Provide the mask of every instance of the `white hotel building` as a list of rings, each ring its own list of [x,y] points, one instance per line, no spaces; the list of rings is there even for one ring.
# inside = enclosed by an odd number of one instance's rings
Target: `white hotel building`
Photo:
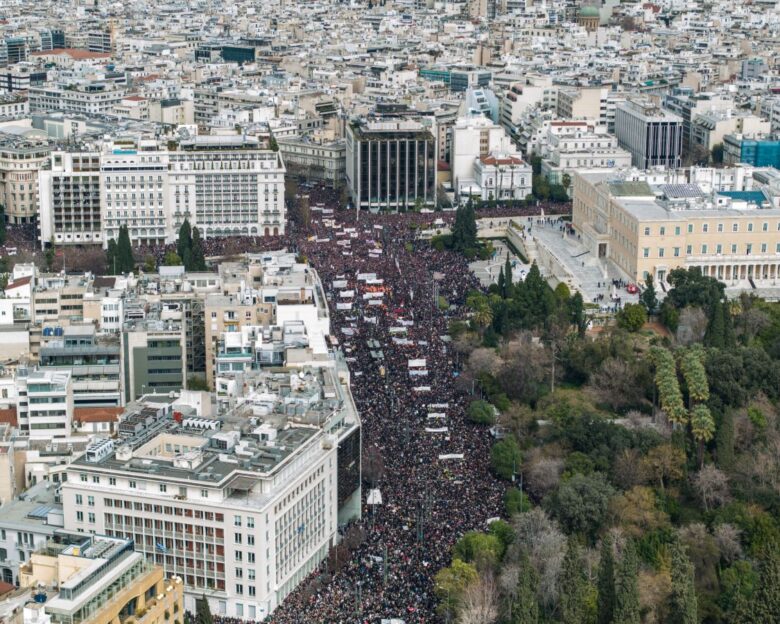
[[[54,152],[49,168],[42,171],[39,180],[41,245],[53,241],[57,244],[101,244],[106,247],[109,240],[117,238],[120,226],[127,225],[132,243],[158,244],[175,242],[181,224],[187,218],[193,227],[198,227],[204,238],[225,235],[271,236],[283,234],[285,227],[284,179],[285,167],[280,153],[261,148],[256,138],[237,136],[204,136],[165,143],[152,139],[118,140],[95,146],[88,152]]]
[[[136,550],[165,569],[166,575],[180,575],[186,583],[185,609],[195,611],[195,599],[205,593],[215,614],[262,620],[321,562],[337,539],[339,525],[360,514],[360,425],[348,385],[348,371],[334,364],[330,367],[261,374],[257,390],[220,418],[178,417],[169,405],[148,434],[136,433],[133,437],[97,443],[70,466],[62,491],[66,530],[134,539]]]

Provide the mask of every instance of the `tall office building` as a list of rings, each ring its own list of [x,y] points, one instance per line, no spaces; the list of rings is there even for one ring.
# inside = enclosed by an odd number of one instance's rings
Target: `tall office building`
[[[615,123],[615,130],[620,146],[632,153],[632,164],[642,170],[657,166],[676,168],[681,166],[682,139],[683,131],[681,118],[647,102],[641,101],[629,100],[617,104]]]
[[[436,197],[437,142],[430,130],[419,122],[414,120],[387,119],[380,121],[356,120],[347,125],[347,179],[353,201],[359,209],[380,210],[407,210],[420,203],[424,206],[434,206]]]

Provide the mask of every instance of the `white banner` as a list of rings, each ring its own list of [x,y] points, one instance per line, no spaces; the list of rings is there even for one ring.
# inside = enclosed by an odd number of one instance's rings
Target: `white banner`
[[[428,386],[416,386],[418,387],[413,387],[413,391],[416,392],[430,392],[432,387]]]
[[[427,370],[414,369],[410,370],[409,371],[409,375],[412,376],[425,376],[429,375]]]
[[[422,358],[418,359],[409,359],[408,362],[408,367],[411,368],[420,368],[420,367],[424,368],[426,365],[426,358]]]

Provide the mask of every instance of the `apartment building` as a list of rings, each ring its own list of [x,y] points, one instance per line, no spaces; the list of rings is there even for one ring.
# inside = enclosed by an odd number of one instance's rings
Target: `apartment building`
[[[62,438],[70,435],[73,421],[73,385],[70,371],[30,371],[22,367],[17,368],[16,379],[18,395],[17,416],[20,431],[31,438]]]
[[[691,87],[677,87],[672,89],[670,93],[664,96],[662,103],[663,108],[673,113],[682,119],[683,147],[687,150],[692,145],[693,137],[693,125],[697,116],[717,112],[724,112],[734,107],[734,101],[732,97],[719,95],[708,92],[696,93]]]
[[[625,101],[624,95],[613,92],[607,87],[560,87],[557,92],[556,109],[556,114],[559,118],[569,120],[586,120],[603,127],[609,132],[614,132],[616,112],[618,104]]]
[[[780,277],[780,209],[771,206],[761,186],[746,186],[755,176],[733,176],[733,186],[720,176],[720,189],[707,189],[694,181],[696,177],[654,181],[651,174],[580,171],[574,174],[573,195],[573,225],[594,255],[612,260],[630,279],[639,282],[651,273],[658,282],[664,282],[670,270],[680,267],[700,267],[705,274],[729,283],[752,279],[758,284]],[[713,176],[701,176],[705,180]]]
[[[165,578],[162,569],[147,562],[141,553],[136,551],[132,540],[70,532],[60,529],[53,534],[50,540],[20,568],[20,587],[30,589],[29,599],[36,598],[25,607],[25,621],[59,624],[75,624],[83,621],[92,624],[110,624],[131,618],[150,624],[184,624],[183,581],[178,577]],[[46,600],[37,599],[42,595]]]
[[[311,181],[322,181],[333,187],[344,185],[346,166],[346,143],[342,139],[330,142],[317,142],[299,138],[285,138],[278,141],[279,150],[283,157],[289,175],[297,175]]]
[[[76,325],[63,328],[61,338],[48,341],[39,351],[39,371],[70,371],[72,376],[74,410],[85,407],[114,407],[122,405],[120,348],[119,341],[114,338],[103,337],[99,341],[93,325]]]
[[[580,168],[590,169],[597,168],[623,168],[631,165],[631,153],[618,146],[617,138],[609,134],[588,129],[584,131],[576,122],[551,122],[547,136],[541,148],[542,166],[542,174],[553,184],[563,184],[565,174],[570,179],[574,170]]]
[[[69,84],[48,84],[40,86],[31,86],[28,93],[30,112],[51,112],[78,113],[91,115],[110,114],[126,95],[126,88],[119,84],[109,81]]]
[[[755,134],[751,135],[735,134],[726,134],[723,142],[724,150],[724,163],[729,164],[743,163],[759,167],[773,167],[780,170],[780,135],[769,135]]]
[[[632,164],[642,170],[658,166],[676,168],[681,166],[682,142],[682,118],[655,106],[646,101],[635,100],[618,103],[615,120],[615,132],[620,146],[632,153]]]
[[[57,530],[63,527],[64,522],[62,505],[56,501],[57,488],[50,482],[41,482],[25,491],[24,496],[14,500],[4,500],[2,508],[3,512],[0,516],[0,577],[3,582],[15,585],[20,583],[19,570],[33,557],[34,553],[45,547],[46,543],[51,539]]]
[[[346,130],[346,176],[353,202],[357,208],[375,211],[412,209],[417,203],[427,207],[435,205],[436,193],[437,140],[426,126],[415,120],[385,118],[381,121],[365,120],[356,120],[349,123]]]
[[[751,134],[770,133],[772,123],[757,116],[740,114],[730,110],[698,114],[691,123],[690,134],[690,142],[692,146],[698,146],[710,153],[716,144],[722,144],[727,134]]]
[[[45,142],[33,141],[16,138],[7,138],[0,143],[0,202],[4,206],[6,217],[9,223],[16,224],[35,223],[39,210],[39,171],[49,158],[50,148]]]
[[[118,440],[101,442],[101,447],[70,464],[62,492],[67,529],[134,540],[137,551],[170,575],[181,576],[185,585],[185,608],[194,612],[194,601],[205,594],[215,614],[262,621],[325,557],[338,538],[338,526],[360,515],[360,422],[350,396],[347,369],[327,368],[263,372],[247,386],[241,405],[213,418],[191,415],[171,402],[149,427],[134,428]]]

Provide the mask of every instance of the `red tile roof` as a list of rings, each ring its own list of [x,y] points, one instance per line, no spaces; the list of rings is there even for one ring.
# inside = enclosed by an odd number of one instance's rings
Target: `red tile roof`
[[[524,164],[524,161],[518,157],[514,157],[510,156],[502,158],[498,158],[494,156],[486,156],[481,158],[481,163],[488,165],[509,165],[513,164],[518,165]]]
[[[26,276],[28,277],[21,278],[7,285],[5,289],[6,291],[12,289],[20,287],[29,284],[33,278],[30,276]]]
[[[9,424],[15,427],[18,426],[16,407],[11,407],[13,408],[0,409],[0,423],[4,423]]]
[[[118,422],[119,415],[123,413],[124,409],[120,407],[82,407],[74,409],[74,420],[83,423]]]

